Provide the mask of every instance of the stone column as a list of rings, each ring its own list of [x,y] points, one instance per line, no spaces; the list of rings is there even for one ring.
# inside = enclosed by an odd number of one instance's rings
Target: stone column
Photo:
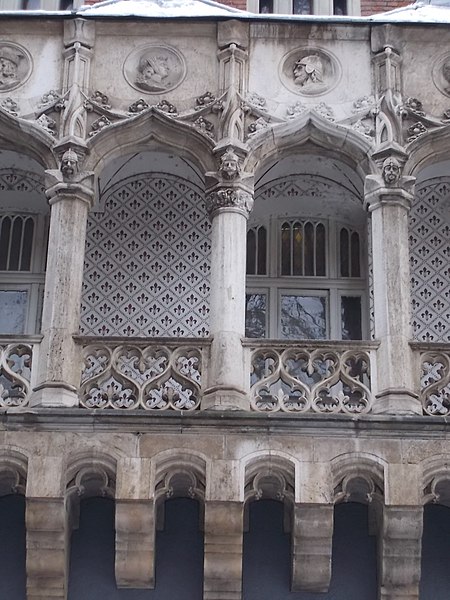
[[[208,501],[205,505],[204,567],[204,600],[241,600],[242,586],[243,512],[243,502]]]
[[[217,459],[211,464],[211,468],[207,482],[207,488],[205,502],[204,535],[204,600],[241,600],[242,590],[243,515],[244,505],[240,498],[240,485],[239,466],[237,461],[221,460]]]
[[[29,463],[26,506],[26,544],[27,600],[48,600],[52,599],[65,600],[67,595],[67,584],[69,557],[69,531],[67,514],[64,497],[60,493],[60,481],[62,469],[62,459],[50,457],[42,458],[36,457],[31,459]]]
[[[210,327],[213,338],[207,385],[202,402],[202,409],[249,409],[249,401],[245,391],[248,387],[247,379],[250,375],[245,372],[241,339],[245,333],[246,244],[247,220],[253,204],[252,178],[239,174],[239,157],[229,148],[223,155],[219,173],[207,174],[207,180],[213,183],[207,193],[207,207],[212,223],[210,319]]]
[[[414,389],[413,362],[410,346],[410,283],[408,225],[408,214],[413,196],[412,191],[414,179],[410,177],[401,177],[400,163],[396,158],[388,157],[383,162],[382,176],[367,176],[365,188],[365,203],[371,213],[372,237],[373,277],[375,324],[375,338],[381,342],[377,354],[377,370],[378,392],[373,411],[378,413],[399,414],[421,414],[422,410]]]
[[[421,574],[421,545],[423,525],[422,488],[422,470],[420,465],[407,463],[403,464],[389,463],[385,476],[385,505],[383,509],[379,543],[380,559],[379,596],[380,600],[419,600],[419,586]]]
[[[296,500],[294,507],[292,530],[292,591],[307,591],[313,593],[320,593],[328,591],[331,578],[332,556],[332,543],[334,519],[333,493],[329,483],[332,479],[329,462],[303,462],[302,467],[302,475],[296,487]]]
[[[418,600],[421,568],[421,545],[423,522],[423,506],[385,506],[383,514],[383,526],[381,540],[381,571],[380,600]]]
[[[47,194],[51,208],[50,226],[42,322],[43,339],[40,346],[37,384],[31,397],[30,405],[47,407],[66,406],[76,406],[78,402],[77,389],[80,382],[80,370],[81,366],[79,352],[72,336],[78,333],[87,218],[93,198],[93,175],[89,173],[78,173],[77,168],[78,156],[70,150],[63,155],[61,171],[47,171]]]
[[[117,469],[117,481],[115,511],[116,543],[115,566],[116,583],[119,588],[153,588],[155,583],[154,575],[155,529],[154,500],[149,497],[150,459],[129,458],[120,460]]]
[[[292,537],[292,591],[306,591],[314,593],[327,592],[330,584],[332,559],[332,545],[334,514],[334,505],[311,505],[295,504]]]

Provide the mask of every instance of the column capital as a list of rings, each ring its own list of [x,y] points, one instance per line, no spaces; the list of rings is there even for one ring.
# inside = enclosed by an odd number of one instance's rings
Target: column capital
[[[390,185],[383,176],[375,175],[370,175],[366,177],[364,189],[364,206],[371,212],[385,205],[399,205],[409,210],[414,197],[414,190],[415,178],[408,176],[401,176],[395,183]]]
[[[253,207],[254,202],[252,193],[242,185],[236,184],[231,186],[224,185],[220,185],[208,191],[206,198],[206,207],[211,220],[219,213],[224,212],[236,212],[241,214],[247,219]]]

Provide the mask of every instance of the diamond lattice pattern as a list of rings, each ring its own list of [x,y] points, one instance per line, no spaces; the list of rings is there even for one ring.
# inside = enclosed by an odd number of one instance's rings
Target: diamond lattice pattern
[[[210,225],[200,190],[187,180],[161,173],[149,173],[122,180],[105,199],[104,212],[92,213],[88,221],[80,331],[85,335],[116,336],[169,337],[208,336],[210,255]]]
[[[427,181],[416,187],[416,195],[410,216],[409,233],[411,272],[412,316],[413,335],[416,340],[426,342],[450,342],[450,179],[441,178]]]

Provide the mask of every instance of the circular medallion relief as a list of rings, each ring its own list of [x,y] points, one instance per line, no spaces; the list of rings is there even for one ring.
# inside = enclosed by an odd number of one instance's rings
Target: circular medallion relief
[[[432,75],[433,81],[438,90],[443,94],[450,97],[450,53],[446,53],[436,60],[433,67],[432,71]]]
[[[279,70],[280,78],[284,86],[295,93],[307,96],[314,96],[323,94],[331,90],[338,82],[340,78],[340,66],[336,58],[322,49],[308,47],[306,48],[298,48],[288,53],[281,61]]]
[[[26,49],[16,44],[9,42],[0,42],[0,92],[12,90],[25,82],[31,74],[32,66],[32,60],[30,55]]]
[[[124,76],[127,82],[137,90],[152,94],[161,94],[172,90],[182,82],[186,73],[186,69],[184,60],[181,54],[173,48],[161,45],[153,45],[140,48],[135,50],[130,53],[125,61],[123,68]]]

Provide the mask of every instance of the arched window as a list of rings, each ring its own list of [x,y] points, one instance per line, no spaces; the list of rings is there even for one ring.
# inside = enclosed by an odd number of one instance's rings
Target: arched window
[[[47,204],[44,193],[43,183],[39,176],[14,168],[0,168],[0,184],[2,191],[0,202],[0,307],[0,334],[33,334],[39,331],[44,281],[47,235]]]
[[[265,170],[256,187],[254,208],[250,216],[247,237],[247,275],[246,336],[288,340],[307,339],[361,340],[367,335],[367,290],[366,247],[367,215],[363,209],[361,199],[361,183],[350,168],[336,160],[304,155],[292,155],[281,160]]]

